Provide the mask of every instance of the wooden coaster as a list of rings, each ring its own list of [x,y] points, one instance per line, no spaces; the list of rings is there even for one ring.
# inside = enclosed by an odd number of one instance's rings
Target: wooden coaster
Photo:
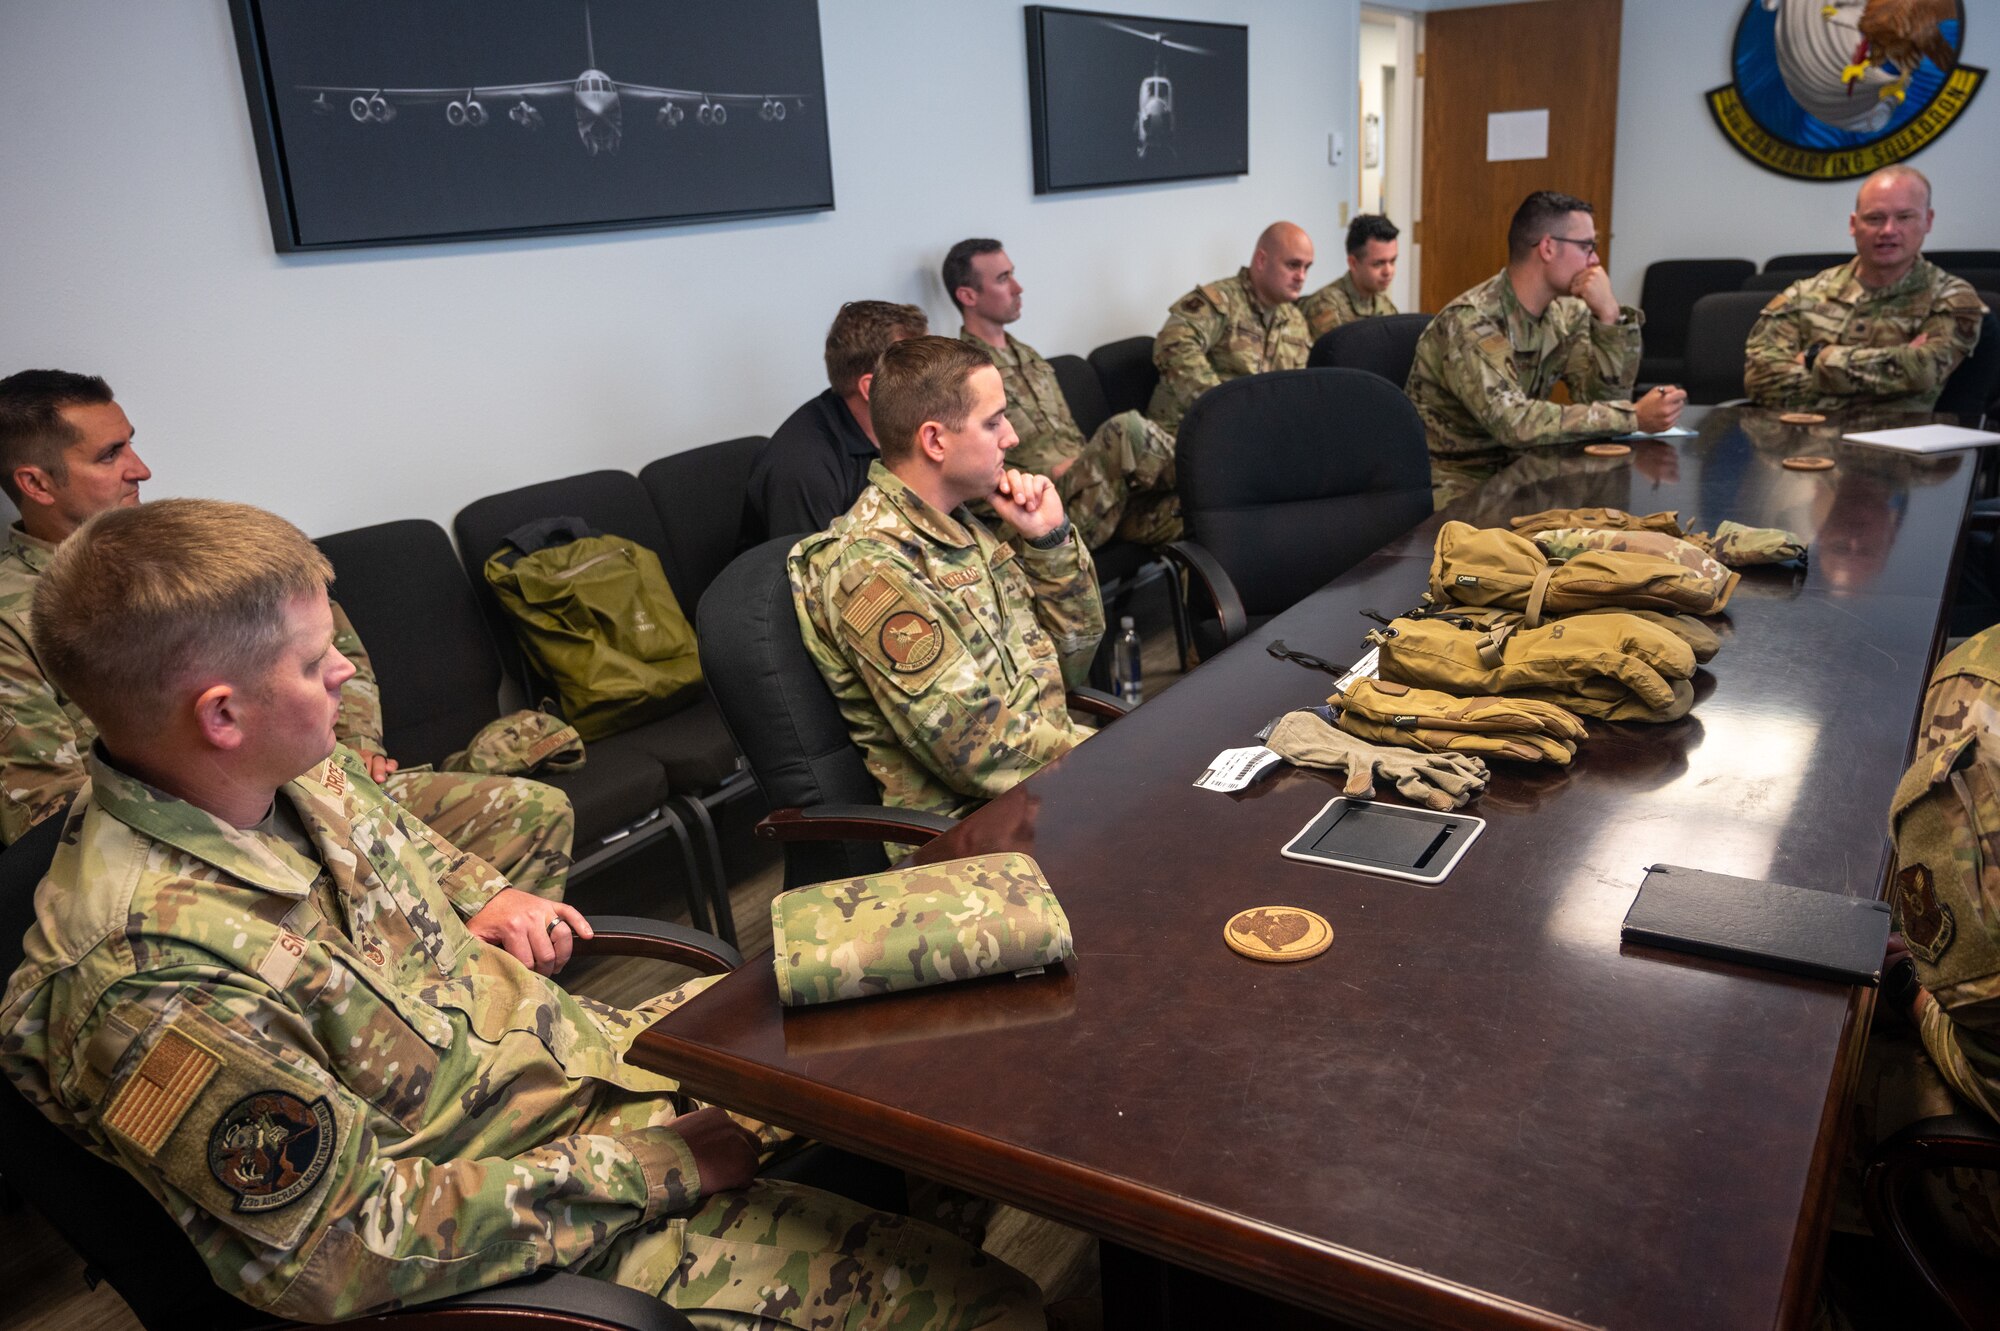
[[[1593,443],[1585,446],[1583,452],[1591,456],[1604,457],[1621,457],[1629,455],[1632,451],[1630,445],[1619,443]]]
[[[1823,471],[1835,466],[1834,460],[1828,457],[1812,455],[1804,455],[1784,458],[1781,463],[1785,468],[1800,471]]]
[[[1823,423],[1827,418],[1822,414],[1807,412],[1787,412],[1779,415],[1778,419],[1784,423],[1798,425],[1806,425]]]
[[[1224,935],[1227,946],[1241,954],[1259,960],[1281,962],[1301,961],[1319,955],[1330,946],[1334,934],[1327,920],[1313,912],[1291,906],[1267,906],[1245,910],[1232,917],[1225,926]]]

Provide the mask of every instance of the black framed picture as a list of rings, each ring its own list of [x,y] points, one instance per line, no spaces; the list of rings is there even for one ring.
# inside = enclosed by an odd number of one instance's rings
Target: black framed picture
[[[276,247],[290,251],[646,226],[832,208],[833,196],[817,0],[230,0]]]
[[[1182,21],[1030,5],[1025,9],[1036,194],[1145,182],[1243,174],[1248,172],[1248,27],[1241,25]]]

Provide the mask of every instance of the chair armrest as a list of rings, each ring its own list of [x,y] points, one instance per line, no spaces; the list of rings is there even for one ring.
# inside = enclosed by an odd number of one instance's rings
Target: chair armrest
[[[1975,499],[1968,510],[1967,526],[1970,531],[1991,531],[2000,530],[2000,499]]]
[[[604,1280],[556,1270],[386,1314],[340,1323],[347,1328],[379,1328],[383,1331],[669,1331],[696,1331],[691,1320],[653,1295]]]
[[[1083,686],[1079,686],[1068,690],[1067,705],[1071,710],[1109,720],[1115,720],[1129,713],[1132,707],[1116,696],[1105,691]]]
[[[676,963],[706,974],[724,974],[743,964],[739,950],[710,933],[651,918],[614,915],[590,916],[594,938],[573,940],[573,957],[631,956]]]
[[[1233,643],[1247,631],[1247,615],[1240,596],[1228,574],[1210,553],[1194,541],[1180,540],[1161,547],[1161,553],[1198,583],[1217,614],[1224,643]]]
[[[804,808],[773,809],[754,829],[757,835],[782,842],[840,840],[882,841],[920,845],[953,828],[957,820],[924,811],[872,805],[825,804]]]
[[[1926,1202],[1916,1184],[1925,1173],[1953,1167],[1993,1170],[2000,1167],[2000,1126],[1983,1115],[1966,1113],[1931,1117],[1910,1124],[1876,1148],[1863,1174],[1864,1212],[1873,1230],[1907,1275],[1923,1285],[1966,1328],[1986,1325],[1997,1292],[1989,1264],[1936,1244]]]

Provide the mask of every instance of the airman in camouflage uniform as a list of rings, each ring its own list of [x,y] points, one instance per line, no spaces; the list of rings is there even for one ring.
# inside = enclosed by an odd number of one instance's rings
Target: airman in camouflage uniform
[[[1745,389],[1755,401],[1767,407],[1822,412],[1860,405],[1912,411],[1931,411],[1949,375],[1975,349],[1984,307],[1973,287],[1921,258],[1921,247],[1933,221],[1929,181],[1915,168],[1898,164],[1873,173],[1861,184],[1849,225],[1858,251],[1854,260],[1795,283],[1767,303],[1746,344]]]
[[[1424,423],[1432,462],[1435,501],[1442,506],[1498,472],[1519,451],[1631,432],[1639,426],[1630,396],[1641,361],[1641,311],[1622,306],[1623,321],[1613,326],[1599,322],[1581,299],[1558,297],[1537,318],[1527,314],[1505,270],[1447,304],[1420,336],[1406,390]],[[1572,402],[1566,405],[1549,400],[1559,382],[1566,387]]]
[[[1854,260],[1794,283],[1766,304],[1746,343],[1745,389],[1760,406],[1825,413],[1856,405],[1925,412],[1933,409],[1947,379],[1976,346],[1985,305],[1971,285],[1920,258],[1897,283],[1874,290],[1862,284]],[[1799,357],[1818,347],[1809,367]]]
[[[58,810],[85,783],[85,759],[97,728],[47,677],[33,646],[29,620],[29,601],[56,548],[15,526],[0,557],[0,728],[0,839],[10,845],[42,818]],[[526,891],[559,900],[565,887],[574,833],[574,815],[568,797],[552,786],[515,777],[478,775],[418,769],[391,772],[382,783],[392,798],[444,837],[475,852]],[[357,668],[343,690],[337,732],[342,742],[380,764],[384,750],[379,688],[366,652],[349,620],[335,605],[336,646]]]
[[[1053,478],[1070,519],[1089,548],[1096,550],[1117,536],[1148,545],[1166,544],[1183,534],[1176,491],[1173,436],[1134,409],[1110,417],[1086,441],[1064,397],[1053,368],[1034,348],[1003,332],[1004,348],[994,347],[962,327],[960,339],[984,349],[1000,371],[1007,394],[1007,416],[1021,440],[1010,453],[1009,464]]]
[[[1313,342],[1331,329],[1365,318],[1393,315],[1399,312],[1386,292],[1365,294],[1356,290],[1351,274],[1344,274],[1339,278],[1307,296],[1299,302],[1299,308],[1307,323],[1309,339]]]
[[[1089,552],[1073,536],[1047,551],[1019,538],[1004,543],[966,510],[940,513],[879,461],[860,500],[828,530],[800,541],[787,556],[790,581],[805,646],[826,680],[887,804],[958,816],[1005,792],[1086,737],[1065,709],[1067,687],[1084,679],[1105,619]]]
[[[1399,259],[1398,230],[1385,216],[1364,213],[1354,217],[1346,236],[1347,273],[1298,302],[1307,321],[1312,342],[1333,328],[1361,319],[1397,314],[1396,308],[1386,293]]]
[[[48,576],[56,586],[86,575],[69,560],[137,564],[167,531],[263,522],[272,554],[201,572],[179,614],[282,595],[280,646],[266,664],[213,667],[230,689],[270,699],[268,709],[239,717],[247,743],[229,748],[195,720],[196,696],[165,684],[111,706],[116,671],[151,662],[104,663],[101,647],[132,607],[108,604],[69,619],[45,597],[37,619],[59,677],[111,707],[24,940],[25,959],[0,998],[0,1066],[30,1101],[89,1149],[129,1170],[181,1225],[224,1291],[282,1317],[326,1322],[433,1299],[555,1266],[649,1291],[676,1307],[732,1309],[794,1328],[1041,1327],[1033,1286],[938,1231],[753,1174],[777,1131],[739,1122],[624,1060],[637,1034],[699,989],[700,981],[626,1011],[570,995],[548,978],[589,925],[572,907],[527,896],[386,798],[357,754],[342,747],[275,789],[262,822],[241,822],[267,775],[330,736],[331,697],[349,667],[333,652],[325,593],[290,588],[325,571],[301,534],[242,506],[167,499],[103,517],[72,538]],[[202,806],[138,780],[106,756],[109,743],[172,784],[202,772]]]
[[[1161,375],[1146,414],[1168,432],[1177,434],[1181,420],[1197,398],[1221,382],[1245,375],[1305,367],[1312,341],[1297,302],[1313,259],[1312,243],[1304,231],[1288,223],[1274,223],[1261,237],[1251,263],[1234,276],[1199,286],[1174,303],[1155,341],[1153,360]]]
[[[1670,428],[1686,397],[1672,386],[1654,390],[1635,403],[1629,399],[1641,360],[1641,311],[1618,303],[1599,260],[1591,204],[1550,191],[1534,191],[1522,202],[1509,224],[1507,269],[1454,299],[1432,320],[1418,342],[1406,389],[1424,424],[1431,457],[1435,503],[1441,506],[1468,494],[1523,452],[1594,437]],[[1569,405],[1549,400],[1559,383],[1567,390]]]

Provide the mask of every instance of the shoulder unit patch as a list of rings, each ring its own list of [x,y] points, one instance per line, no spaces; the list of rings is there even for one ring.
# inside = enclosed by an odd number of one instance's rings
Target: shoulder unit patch
[[[241,1098],[216,1121],[208,1140],[208,1168],[219,1183],[236,1198],[236,1211],[257,1212],[279,1209],[304,1197],[324,1174],[332,1158],[336,1134],[331,1106],[323,1095],[310,1103],[289,1092],[266,1089]]]

